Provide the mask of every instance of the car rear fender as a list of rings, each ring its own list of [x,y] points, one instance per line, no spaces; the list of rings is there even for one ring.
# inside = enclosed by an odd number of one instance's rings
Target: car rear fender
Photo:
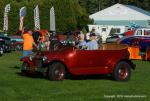
[[[118,63],[123,61],[128,63],[134,71],[136,67],[136,66],[131,60],[127,59],[122,59],[116,63],[115,68]]]

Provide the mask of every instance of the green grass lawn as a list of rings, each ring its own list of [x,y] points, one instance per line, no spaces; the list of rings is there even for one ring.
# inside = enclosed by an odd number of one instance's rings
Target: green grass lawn
[[[17,53],[13,52],[13,53],[4,54],[0,59],[0,101],[150,101],[150,62],[140,61],[134,61],[134,62],[137,66],[136,70],[132,72],[132,74],[131,79],[127,82],[120,82],[114,81],[106,77],[94,78],[89,78],[78,80],[73,80],[69,79],[62,81],[48,81],[50,80],[43,78],[45,77],[31,77],[21,76],[20,74],[20,70],[21,62],[19,61],[19,57],[21,57],[21,53]],[[141,96],[141,98],[137,97],[135,96]]]

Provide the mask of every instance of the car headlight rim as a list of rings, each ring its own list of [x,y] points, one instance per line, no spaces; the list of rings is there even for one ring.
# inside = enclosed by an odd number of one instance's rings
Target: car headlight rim
[[[49,58],[47,56],[43,56],[42,60],[45,61]]]

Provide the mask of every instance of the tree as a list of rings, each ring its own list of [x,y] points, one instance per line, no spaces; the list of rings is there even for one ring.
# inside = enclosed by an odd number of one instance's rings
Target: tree
[[[0,27],[2,30],[3,24],[3,18],[4,6],[8,3],[12,4],[11,5],[11,10],[9,16],[9,28],[8,33],[14,33],[18,30],[19,26],[19,11],[21,7],[26,6],[27,8],[27,16],[26,14],[24,25],[29,28],[32,29],[34,29],[34,24],[33,15],[34,17],[33,11],[37,4],[38,5],[39,5],[40,14],[41,28],[44,29],[49,29],[49,15],[50,9],[53,5],[55,9],[56,21],[56,27],[57,31],[66,32],[64,31],[72,30],[76,29],[78,26],[83,27],[84,27],[91,21],[88,16],[85,9],[82,8],[79,4],[77,0],[40,0],[0,0],[0,5],[1,3],[0,10]],[[81,19],[78,19],[79,18]]]
[[[79,4],[84,8],[86,9],[89,14],[92,14],[98,11],[99,11],[99,8],[101,10],[106,8],[117,3],[119,3],[129,5],[135,5],[136,6],[144,9],[150,11],[150,0],[78,0]]]

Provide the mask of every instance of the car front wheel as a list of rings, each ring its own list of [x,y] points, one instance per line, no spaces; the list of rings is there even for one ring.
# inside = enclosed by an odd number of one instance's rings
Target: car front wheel
[[[50,80],[56,81],[60,81],[64,79],[65,77],[66,72],[65,69],[64,65],[62,63],[56,62],[57,63],[53,63],[53,64],[49,66],[48,72],[48,76]]]
[[[130,79],[131,73],[131,67],[127,62],[123,61],[121,62],[119,62],[116,66],[114,70],[113,75],[114,79],[118,81],[128,81]]]

